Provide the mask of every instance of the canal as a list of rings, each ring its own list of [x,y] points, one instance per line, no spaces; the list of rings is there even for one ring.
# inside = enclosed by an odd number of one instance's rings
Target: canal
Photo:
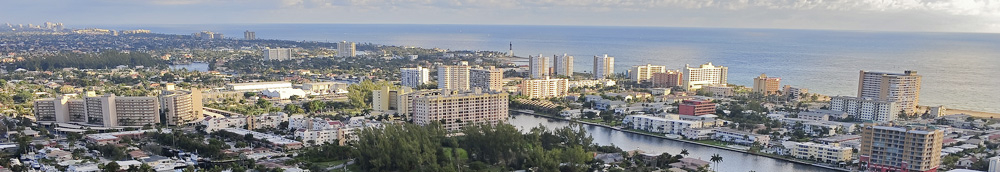
[[[809,165],[805,165],[764,157],[710,147],[650,136],[626,132],[598,126],[584,124],[584,127],[590,135],[594,138],[594,142],[600,145],[614,145],[619,147],[626,151],[638,149],[649,153],[660,154],[666,152],[675,155],[680,153],[682,149],[687,149],[691,155],[686,157],[701,159],[708,161],[712,155],[717,154],[723,157],[723,161],[718,164],[718,172],[746,172],[750,171],[763,172],[834,172],[835,170],[826,169]],[[515,113],[511,113],[511,118],[508,122],[524,131],[537,126],[542,125],[548,128],[559,128],[569,126],[571,122]]]

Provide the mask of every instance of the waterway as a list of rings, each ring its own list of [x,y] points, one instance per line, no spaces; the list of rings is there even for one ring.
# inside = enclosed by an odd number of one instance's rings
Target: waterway
[[[746,172],[750,171],[763,172],[834,172],[834,170],[809,165],[805,165],[776,159],[716,148],[699,145],[634,133],[625,132],[604,127],[584,124],[584,129],[594,138],[594,142],[600,145],[614,145],[626,150],[634,150],[638,149],[650,153],[659,154],[665,152],[675,155],[680,153],[682,149],[687,149],[691,155],[686,157],[701,159],[707,161],[712,155],[717,154],[723,157],[723,161],[719,163],[717,171],[722,172]],[[552,119],[530,115],[516,114],[512,113],[509,123],[524,131],[540,125],[550,128],[559,128],[569,126],[571,122],[563,120]]]
[[[186,69],[190,71],[196,71],[205,72],[209,71],[209,65],[208,63],[198,62],[193,62],[195,63],[184,64],[170,65],[170,68],[176,70],[182,69]]]

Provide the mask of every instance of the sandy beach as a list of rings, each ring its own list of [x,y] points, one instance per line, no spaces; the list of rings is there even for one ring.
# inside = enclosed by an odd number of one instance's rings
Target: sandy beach
[[[992,117],[995,118],[1000,118],[1000,113],[994,113],[982,112],[966,110],[952,109],[947,109],[945,114],[966,114],[977,117],[988,118]]]

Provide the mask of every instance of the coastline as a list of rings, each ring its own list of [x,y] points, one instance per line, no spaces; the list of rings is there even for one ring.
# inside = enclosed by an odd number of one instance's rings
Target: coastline
[[[974,117],[989,118],[1000,118],[1000,113],[983,112],[979,111],[968,110],[954,109],[947,109],[945,114],[947,115],[960,114],[965,114],[970,115]]]
[[[565,121],[573,123],[581,123],[587,125],[597,126],[619,131],[630,133],[637,134],[676,141],[708,147],[737,152],[747,154],[775,159],[804,165],[809,165],[826,169],[838,171],[851,171],[848,169],[846,169],[816,164],[795,159],[791,159],[783,157],[773,155],[763,154],[759,154],[751,153],[745,150],[738,149],[702,143],[689,140],[677,139],[673,138],[669,138],[662,135],[657,135],[627,130],[602,124],[588,122],[584,121],[570,120],[565,119],[546,115],[539,115],[539,114],[523,112],[515,110],[509,110],[512,112],[535,116],[540,117]]]

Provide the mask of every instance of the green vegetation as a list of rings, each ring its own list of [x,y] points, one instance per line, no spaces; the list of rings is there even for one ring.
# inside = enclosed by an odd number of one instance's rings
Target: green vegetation
[[[67,68],[96,69],[103,69],[114,68],[119,65],[154,67],[166,67],[166,62],[156,58],[149,54],[136,52],[105,51],[97,54],[88,54],[72,53],[66,52],[50,56],[46,56],[28,59],[24,61],[12,64],[19,68],[23,68],[31,70],[49,70]]]
[[[550,130],[543,127],[533,128],[527,135],[508,124],[467,126],[461,130],[464,136],[446,137],[447,132],[438,124],[423,126],[410,124],[388,125],[382,129],[365,129],[359,133],[359,141],[353,142],[356,161],[361,168],[370,171],[487,171],[521,169],[531,169],[535,171],[591,171],[591,164],[596,163],[591,157],[591,152],[600,150],[607,151],[619,151],[621,150],[596,146],[582,128],[565,128]]]

